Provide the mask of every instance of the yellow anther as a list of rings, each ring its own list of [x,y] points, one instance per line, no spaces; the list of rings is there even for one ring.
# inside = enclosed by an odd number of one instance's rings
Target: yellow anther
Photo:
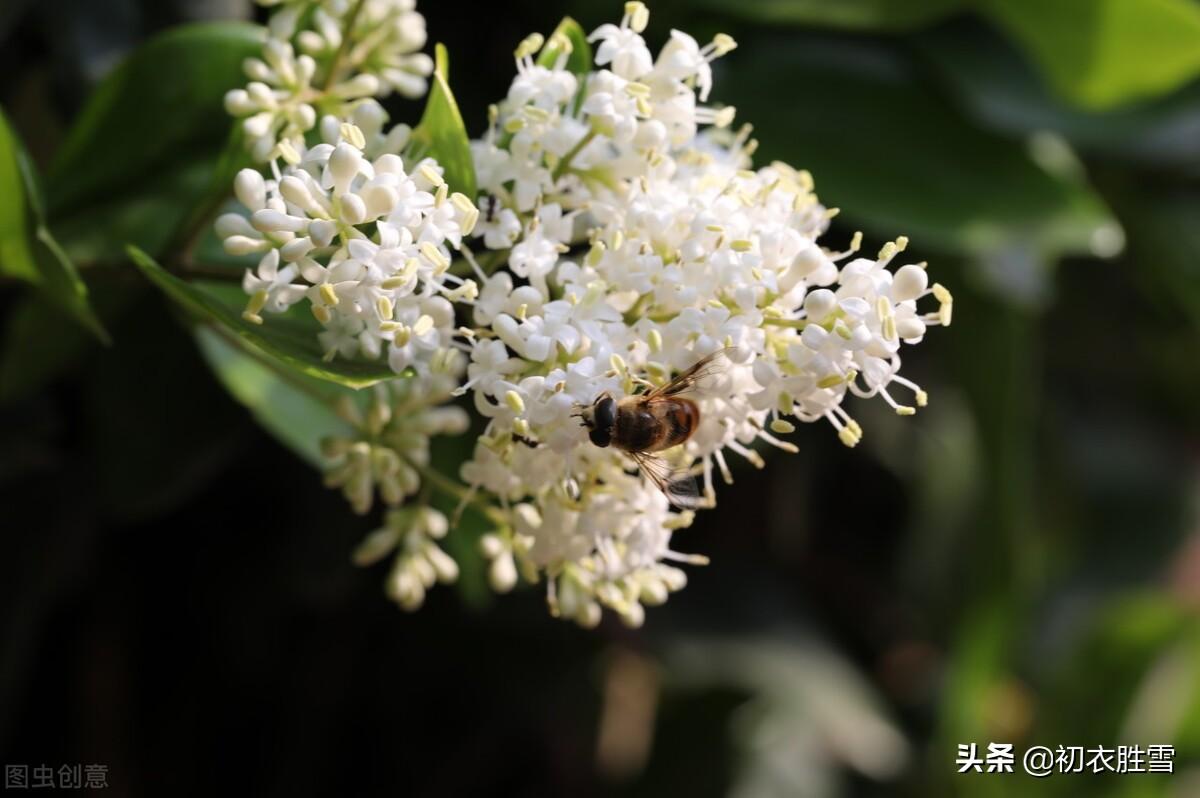
[[[912,407],[908,406],[897,406],[896,409],[896,414],[900,416],[908,416],[915,415],[916,409]]]
[[[838,374],[832,374],[823,378],[816,383],[817,387],[822,389],[831,388],[840,385],[844,382],[843,376]]]
[[[254,324],[260,325],[263,324],[263,319],[259,314],[267,302],[268,294],[266,290],[259,290],[250,297],[242,314],[243,319]]]
[[[525,321],[527,317],[528,308],[528,304],[522,303],[517,309],[516,314],[516,318],[521,321]]]
[[[387,278],[381,282],[381,287],[386,290],[394,290],[403,286],[409,280],[405,276],[399,275],[398,275]]]
[[[321,324],[326,325],[331,321],[332,315],[327,306],[316,304],[311,304],[310,309],[312,314]]]
[[[535,32],[530,34],[522,40],[514,52],[515,58],[520,59],[530,57],[539,51],[542,47],[545,41],[542,34]]]
[[[421,243],[418,248],[419,251],[434,267],[435,272],[440,273],[449,267],[449,261],[446,257],[432,242],[427,241]]]
[[[507,133],[514,134],[520,131],[524,128],[526,123],[522,118],[514,116],[507,119],[503,127]]]
[[[753,249],[753,242],[746,239],[736,239],[730,242],[730,248],[738,252],[746,252]]]
[[[320,284],[319,293],[324,302],[330,306],[336,306],[340,302],[334,286],[328,283]]]
[[[714,47],[714,52],[716,56],[723,56],[737,47],[737,43],[730,35],[723,33],[718,33],[714,38],[712,43]]]
[[[587,255],[586,260],[587,265],[594,267],[599,263],[606,249],[604,243],[597,239],[592,245]]]
[[[619,374],[625,374],[627,371],[627,365],[624,359],[617,353],[613,353],[610,357],[610,367]]]
[[[774,432],[780,434],[789,434],[795,431],[795,426],[786,420],[777,418],[771,422],[770,429]]]
[[[647,341],[651,352],[656,353],[660,352],[662,350],[663,344],[662,336],[658,329],[651,329],[647,336]]]
[[[376,305],[378,313],[382,320],[388,320],[393,317],[394,307],[391,299],[385,296],[378,297]]]
[[[428,314],[422,314],[415,323],[412,328],[413,333],[418,336],[424,335],[434,328],[434,321]]]
[[[365,148],[366,144],[365,136],[362,130],[355,124],[348,122],[344,122],[339,126],[339,131],[341,139],[352,146],[361,150]]]
[[[300,163],[302,158],[295,146],[288,139],[283,139],[278,144],[276,148],[279,157],[292,166]]]
[[[440,173],[427,163],[421,166],[418,170],[418,174],[428,182],[435,186],[440,186],[445,183],[444,179]]]
[[[514,413],[523,413],[525,410],[525,404],[521,395],[514,390],[509,389],[505,395],[505,402]]]
[[[839,440],[846,446],[852,448],[856,446],[860,442],[861,437],[855,433],[848,425],[838,431]]]
[[[625,14],[629,19],[629,26],[633,31],[640,33],[644,31],[648,23],[649,11],[646,5],[638,0],[631,0],[625,4]]]
[[[915,393],[915,398],[916,404],[920,407],[925,407],[928,403],[928,394],[923,390],[918,389]]]
[[[721,128],[728,127],[733,121],[736,115],[736,108],[733,106],[725,106],[718,111],[716,115],[713,123],[716,127]]]

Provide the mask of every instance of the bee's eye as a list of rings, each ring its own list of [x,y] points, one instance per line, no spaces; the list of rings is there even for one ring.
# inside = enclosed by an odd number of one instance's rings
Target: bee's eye
[[[615,423],[616,415],[616,402],[611,397],[605,396],[596,402],[594,409],[594,417],[595,427],[606,432],[610,432]]]

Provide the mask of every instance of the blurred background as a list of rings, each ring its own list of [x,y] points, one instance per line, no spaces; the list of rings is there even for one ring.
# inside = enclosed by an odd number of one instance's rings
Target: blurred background
[[[355,569],[348,553],[379,518],[356,518],[314,471],[267,435],[212,377],[180,319],[119,255],[125,240],[154,241],[162,214],[187,212],[171,186],[203,184],[228,131],[219,96],[239,80],[234,66],[205,95],[178,91],[188,135],[150,171],[133,173],[86,201],[69,198],[72,176],[54,168],[57,147],[91,91],[122,58],[169,25],[205,19],[263,17],[237,0],[6,0],[0,7],[0,104],[49,180],[51,226],[80,265],[114,344],[104,348],[19,282],[0,282],[0,763],[107,763],[111,795],[598,796],[1200,796],[1200,81],[1200,7],[1191,0],[664,0],[653,3],[648,39],[654,49],[677,27],[703,41],[724,30],[741,45],[717,64],[713,98],[756,125],[759,163],[779,158],[812,171],[823,202],[843,209],[824,244],[840,248],[861,228],[870,251],[900,233],[956,298],[954,327],[934,330],[905,360],[905,373],[930,391],[930,406],[912,419],[888,415],[880,402],[854,404],[867,437],[851,452],[823,425],[797,431],[797,456],[773,455],[765,473],[743,470],[676,545],[713,559],[637,632],[609,620],[592,633],[549,619],[540,587],[493,599],[471,539],[460,540],[461,585],[435,590],[420,613],[403,614],[381,592],[386,567]],[[432,39],[449,45],[452,83],[473,136],[509,85],[514,44],[571,13],[589,30],[622,14],[619,2],[422,3]],[[1174,774],[956,775],[958,744],[1175,746]],[[127,136],[151,147],[159,130],[181,126],[171,115],[132,124]],[[392,101],[393,120],[415,122],[422,104]],[[438,453],[451,468],[461,446]]]

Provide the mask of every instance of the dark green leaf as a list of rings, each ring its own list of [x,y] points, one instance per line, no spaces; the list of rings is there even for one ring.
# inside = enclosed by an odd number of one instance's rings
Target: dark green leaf
[[[739,116],[754,123],[761,145],[758,162],[780,159],[813,171],[819,194],[828,205],[843,207],[846,217],[877,235],[909,234],[920,245],[987,257],[1012,250],[1051,257],[1066,252],[1090,251],[1096,232],[1112,226],[1105,206],[1081,180],[1048,173],[1032,160],[1023,144],[977,129],[920,80],[909,63],[888,45],[805,37],[799,41],[793,36],[760,40],[730,58],[720,92],[738,100]],[[779,86],[788,87],[785,102]]]
[[[436,67],[425,111],[418,125],[413,131],[412,140],[417,147],[420,156],[434,157],[445,170],[445,178],[451,189],[462,193],[473,200],[476,196],[476,179],[469,140],[462,117],[448,83],[448,54],[445,46],[439,43],[436,47]]]
[[[240,291],[234,300],[220,292],[225,286],[205,286],[192,282],[186,282],[168,273],[149,256],[135,247],[130,247],[128,253],[131,259],[153,283],[200,321],[215,324],[257,351],[274,358],[303,374],[355,388],[361,388],[395,376],[385,362],[369,362],[338,359],[328,362],[323,359],[317,338],[318,325],[299,314],[281,314],[267,319],[263,325],[257,325],[244,320],[235,302],[241,300]]]
[[[262,28],[250,24],[221,22],[180,26],[155,37],[129,56],[97,87],[72,127],[57,156],[48,178],[49,211],[54,215],[94,200],[108,201],[132,181],[157,173],[195,148],[217,153],[227,137],[231,122],[222,105],[225,92],[246,82],[241,70],[242,60],[260,50],[263,35]]]
[[[585,32],[577,22],[570,17],[565,17],[557,27],[548,42],[553,41],[553,34],[562,34],[570,41],[572,48],[567,60],[566,67],[569,71],[578,76],[586,75],[592,68],[592,51]],[[556,63],[560,55],[558,48],[552,46],[548,43],[542,50],[537,60],[538,65],[549,68]]]
[[[89,306],[87,286],[43,222],[40,195],[33,168],[7,118],[0,114],[0,197],[5,198],[0,208],[0,273],[34,284],[46,296],[105,342],[108,336]]]
[[[0,347],[0,403],[32,395],[62,375],[95,349],[95,338],[80,325],[72,324],[63,309],[36,290],[29,290],[14,303],[5,320]],[[139,280],[99,279],[94,280],[91,301],[97,315],[108,328],[120,318],[145,287]]]
[[[713,11],[760,23],[822,26],[838,28],[886,31],[903,31],[918,28],[931,23],[963,7],[967,0],[702,0],[699,4]]]
[[[1178,92],[1151,102],[1105,111],[1089,111],[1071,105],[1049,90],[1032,66],[999,34],[981,25],[965,23],[940,26],[910,39],[925,59],[933,65],[965,112],[982,124],[999,131],[1024,136],[1043,131],[1057,132],[1081,151],[1115,155],[1145,163],[1195,167],[1200,158],[1200,85],[1192,84]]]
[[[982,9],[1020,43],[1057,91],[1077,105],[1095,109],[1106,108],[1175,90],[1200,72],[1200,5],[1190,0],[980,0]]]

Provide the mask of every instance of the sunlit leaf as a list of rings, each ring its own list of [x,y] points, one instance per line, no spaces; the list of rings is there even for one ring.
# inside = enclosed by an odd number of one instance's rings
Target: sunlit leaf
[[[40,194],[32,166],[7,118],[0,114],[0,202],[0,273],[35,285],[45,296],[90,330],[102,340],[107,340],[107,335],[88,303],[88,290],[74,265],[66,255],[44,223]]]
[[[437,64],[424,114],[411,136],[420,157],[428,156],[436,159],[445,171],[444,177],[452,190],[461,192],[473,200],[476,196],[476,179],[469,140],[462,117],[448,83],[449,67],[447,50],[440,42],[435,48]]]
[[[1092,108],[1105,108],[1175,90],[1200,72],[1200,5],[1190,0],[981,0],[980,7],[1018,42],[1061,94],[1079,105]]]
[[[230,394],[250,410],[257,422],[273,436],[315,468],[322,469],[327,463],[320,450],[320,440],[331,435],[348,436],[354,431],[332,408],[339,395],[353,392],[338,385],[292,372],[285,378],[280,371],[231,342],[219,330],[209,327],[201,327],[196,329],[196,338],[204,358]]]

